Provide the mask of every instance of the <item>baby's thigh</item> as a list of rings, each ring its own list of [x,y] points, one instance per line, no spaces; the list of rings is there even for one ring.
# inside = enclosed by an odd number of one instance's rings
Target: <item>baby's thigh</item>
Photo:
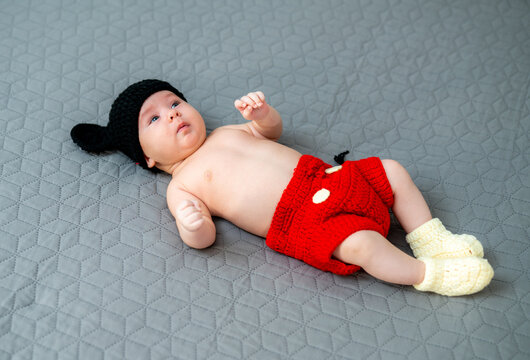
[[[386,174],[386,176],[394,193],[397,191],[395,190],[406,184],[412,182],[412,180],[407,170],[398,162],[394,160],[390,159],[383,159],[381,161]]]

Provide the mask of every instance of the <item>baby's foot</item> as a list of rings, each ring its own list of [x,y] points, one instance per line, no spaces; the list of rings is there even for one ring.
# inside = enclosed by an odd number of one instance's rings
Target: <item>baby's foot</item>
[[[406,236],[406,240],[410,245],[416,258],[422,257],[443,258],[457,258],[474,256],[477,257],[483,257],[483,248],[480,242],[474,236],[465,234],[459,235],[453,234],[445,228],[439,219],[435,218],[427,222],[416,229]]]
[[[424,279],[420,284],[414,286],[417,290],[434,292],[443,295],[452,296],[456,296],[472,294],[480,291],[489,284],[494,274],[494,272],[487,260],[475,257],[467,257],[463,258],[455,259],[418,258],[425,263],[426,267]]]

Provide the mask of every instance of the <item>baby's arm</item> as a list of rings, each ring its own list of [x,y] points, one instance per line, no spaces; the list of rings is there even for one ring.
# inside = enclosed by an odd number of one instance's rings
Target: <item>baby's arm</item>
[[[215,242],[216,232],[215,225],[212,220],[211,215],[206,205],[200,199],[170,183],[167,192],[167,200],[169,209],[175,218],[179,233],[183,241],[189,246],[198,249],[202,249],[210,246]]]
[[[234,105],[241,113],[245,119],[251,121],[248,125],[254,135],[258,134],[268,139],[274,140],[278,140],[282,132],[282,120],[275,108],[266,103],[264,94],[260,91],[252,92],[244,96],[239,99],[235,100]]]

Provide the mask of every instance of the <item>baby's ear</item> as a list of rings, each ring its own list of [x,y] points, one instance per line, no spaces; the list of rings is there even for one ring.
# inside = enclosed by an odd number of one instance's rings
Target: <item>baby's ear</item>
[[[112,142],[107,133],[107,128],[96,124],[81,123],[73,127],[70,134],[74,142],[84,150],[88,152],[100,153],[104,151],[114,150]]]
[[[149,168],[153,168],[156,164],[156,163],[153,159],[148,157],[144,154],[144,158],[148,167]]]

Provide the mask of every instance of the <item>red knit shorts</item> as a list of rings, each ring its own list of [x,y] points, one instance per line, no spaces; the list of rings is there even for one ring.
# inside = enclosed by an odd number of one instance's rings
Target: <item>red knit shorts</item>
[[[293,177],[284,191],[275,211],[266,239],[266,244],[272,249],[305,262],[319,269],[342,275],[348,275],[360,269],[357,265],[346,264],[332,257],[334,250],[350,235],[361,230],[370,230],[375,231],[386,237],[390,226],[390,217],[388,209],[393,205],[393,193],[380,159],[375,157],[354,161],[347,161],[341,166],[328,170],[329,174],[325,170],[332,167],[319,159],[308,155],[303,155],[294,171]]]

